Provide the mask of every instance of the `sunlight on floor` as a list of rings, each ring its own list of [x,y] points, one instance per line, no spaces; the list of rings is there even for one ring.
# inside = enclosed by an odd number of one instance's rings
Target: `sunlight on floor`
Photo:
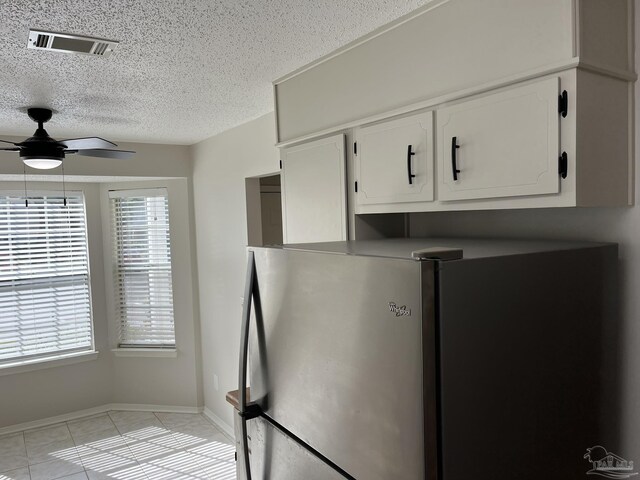
[[[232,480],[236,478],[234,442],[201,415],[175,414],[158,414],[157,418],[148,412],[136,416],[136,412],[120,412],[122,418],[110,413],[79,420],[80,426],[71,422],[50,427],[51,432],[56,427],[59,435],[64,434],[63,428],[69,428],[66,434],[70,437],[66,442],[57,439],[53,441],[43,433],[44,441],[50,441],[44,448],[51,446],[41,460],[29,457],[29,465],[10,471],[0,472],[0,480],[27,480],[31,478],[43,478],[40,473],[44,471],[47,479],[63,479],[68,473],[57,474],[57,470],[73,471],[73,478],[96,480],[110,479],[121,480]],[[25,447],[34,451],[33,443],[39,431],[23,433],[30,438]],[[64,448],[53,448],[64,444]]]
[[[111,478],[123,480],[137,480],[141,478],[152,480],[170,480],[181,478],[235,480],[234,447],[221,442],[178,432],[174,432],[156,427],[149,427],[129,432],[125,435],[127,443],[119,442],[120,437],[108,438],[100,441],[84,444],[77,447],[85,468],[90,471],[106,474]],[[53,455],[65,458],[65,451],[60,451]],[[142,467],[142,471],[134,468],[138,463]]]

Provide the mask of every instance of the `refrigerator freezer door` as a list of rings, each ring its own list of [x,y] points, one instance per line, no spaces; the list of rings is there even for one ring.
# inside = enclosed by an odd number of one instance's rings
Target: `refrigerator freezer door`
[[[255,249],[259,297],[256,301],[257,315],[251,328],[250,343],[251,397],[260,403],[264,412],[355,478],[371,480],[425,479],[425,440],[423,434],[425,418],[433,418],[430,412],[425,413],[423,399],[431,410],[433,402],[423,396],[423,335],[431,343],[433,322],[433,271],[429,262],[270,249]],[[274,461],[276,457],[266,444],[259,448],[254,437],[252,441],[252,465],[263,465]],[[299,471],[286,478],[310,478],[311,472]],[[425,358],[430,359],[434,349],[430,343],[425,347]],[[433,366],[429,361],[425,371],[428,383]],[[424,388],[427,396],[431,396],[433,388]],[[425,435],[430,438],[435,434],[431,429]]]

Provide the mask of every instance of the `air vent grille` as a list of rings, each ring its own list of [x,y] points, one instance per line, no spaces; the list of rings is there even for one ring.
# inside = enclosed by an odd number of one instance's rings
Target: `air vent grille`
[[[30,30],[27,47],[33,49],[57,51],[62,53],[85,54],[106,57],[110,56],[118,45],[117,41],[54,32]]]
[[[36,42],[36,46],[39,48],[47,48],[49,42],[50,36],[45,34],[38,34],[37,37]]]
[[[100,42],[96,42],[95,46],[93,50],[93,54],[103,56],[108,48],[109,47],[109,43]]]

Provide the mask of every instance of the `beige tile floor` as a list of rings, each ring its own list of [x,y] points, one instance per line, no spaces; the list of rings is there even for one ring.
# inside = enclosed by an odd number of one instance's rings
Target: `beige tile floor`
[[[111,411],[104,414],[83,418],[38,429],[0,436],[0,480],[101,480],[106,479],[131,480],[235,480],[234,442],[201,414],[186,414],[121,411]]]

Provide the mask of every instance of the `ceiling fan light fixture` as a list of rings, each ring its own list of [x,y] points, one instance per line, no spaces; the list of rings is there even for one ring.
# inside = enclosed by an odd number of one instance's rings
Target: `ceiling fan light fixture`
[[[53,112],[47,108],[31,107],[27,112],[30,118],[38,124],[38,128],[32,136],[19,143],[0,139],[0,145],[5,144],[12,145],[8,147],[0,147],[0,151],[9,151],[18,152],[25,166],[36,169],[47,170],[55,168],[61,165],[63,160],[67,154],[77,154],[83,156],[116,159],[127,159],[132,157],[136,152],[123,150],[117,150],[110,148],[118,146],[114,143],[99,137],[90,137],[70,139],[58,141],[50,137],[44,128],[44,124],[50,120]]]
[[[61,165],[62,161],[60,158],[52,157],[35,156],[31,157],[22,157],[24,164],[30,167],[35,169],[46,170],[55,168]]]

